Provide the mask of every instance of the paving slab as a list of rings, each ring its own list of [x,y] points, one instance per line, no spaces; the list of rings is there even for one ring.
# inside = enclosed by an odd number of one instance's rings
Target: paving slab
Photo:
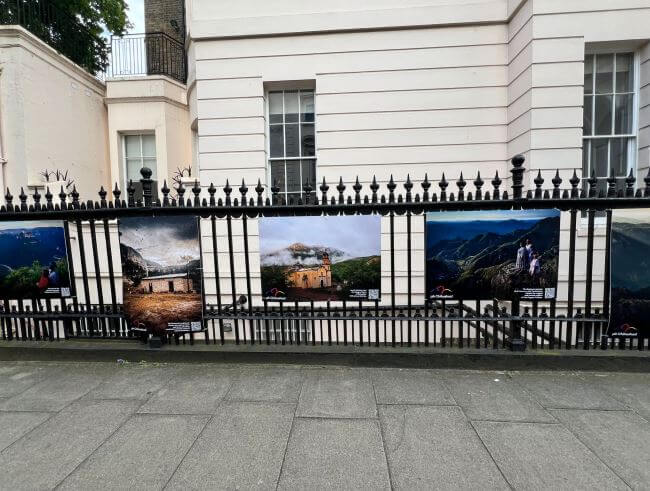
[[[593,380],[582,377],[579,373],[571,372],[558,373],[554,372],[515,372],[510,374],[518,384],[534,396],[539,403],[546,408],[606,409],[615,410],[626,409],[623,405],[607,394]]]
[[[296,418],[292,429],[280,478],[278,489],[294,489],[298,490],[313,489],[391,489],[386,459],[384,453],[378,420],[356,419],[306,419]]]
[[[135,401],[103,401],[84,399],[72,404],[0,453],[2,468],[0,475],[0,489],[9,489],[16,490],[51,489],[71,472],[125,421],[137,408]]]
[[[208,415],[134,415],[61,484],[60,489],[96,490],[113,489],[162,489],[209,419]]]
[[[63,408],[71,402],[83,396],[105,379],[100,367],[83,364],[64,364],[59,366],[51,368],[41,381],[0,404],[0,410],[37,411],[57,411]]]
[[[527,392],[521,387],[510,379],[506,373],[477,371],[446,371],[440,373],[457,403],[461,406],[470,420],[510,421],[555,422],[554,418]]]
[[[409,406],[392,405],[379,407],[379,414],[393,486],[396,489],[508,489],[510,488],[483,444],[459,407]]]
[[[0,412],[0,427],[3,431],[0,431],[0,452],[34,428],[45,421],[52,416],[52,413],[42,412]]]
[[[480,421],[473,424],[498,466],[514,489],[546,490],[551,489],[558,490],[629,489],[621,479],[617,476],[592,452],[561,424],[548,424]]]
[[[551,412],[581,441],[590,449],[633,489],[650,489],[650,458],[648,454],[650,446],[650,423],[632,411],[600,411],[578,410],[555,410]]]
[[[303,375],[300,369],[294,368],[275,368],[269,365],[267,368],[253,369],[241,369],[236,377],[228,394],[228,399],[232,401],[286,402],[296,403],[301,389]]]
[[[635,411],[650,422],[650,374],[632,373],[612,373],[610,374],[591,374],[585,375],[586,379],[594,383],[609,395]]]
[[[147,399],[161,388],[174,376],[178,373],[179,367],[174,365],[154,365],[126,364],[120,366],[101,384],[89,393],[87,397],[99,399]]]
[[[346,418],[375,418],[377,414],[375,397],[370,372],[364,369],[323,369],[315,370],[307,369],[305,373],[305,377],[296,414],[298,416],[307,417]]]
[[[296,405],[287,403],[231,402],[221,405],[171,479],[167,488],[175,490],[206,489],[275,489],[280,471]]]
[[[439,376],[438,372],[430,370],[384,369],[372,370],[372,378],[378,404],[414,404],[437,405],[454,405],[455,401]]]
[[[51,366],[44,364],[34,365],[36,364],[24,364],[2,363],[0,366],[0,398],[6,398],[11,397],[20,393],[44,379],[51,370]]]
[[[207,367],[183,367],[177,375],[150,398],[140,409],[140,413],[181,414],[211,414],[215,412],[219,404],[230,387],[235,374],[235,370],[218,369]]]

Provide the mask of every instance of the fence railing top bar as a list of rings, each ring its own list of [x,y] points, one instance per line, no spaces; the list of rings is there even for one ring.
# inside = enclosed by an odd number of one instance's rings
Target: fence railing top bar
[[[17,198],[7,188],[5,196],[5,204],[0,207],[0,219],[9,221],[25,219],[26,214],[33,219],[57,218],[62,219],[86,219],[141,215],[161,215],[238,216],[245,212],[249,216],[395,213],[399,214],[449,210],[455,211],[546,208],[558,208],[562,210],[601,210],[621,208],[640,208],[650,206],[650,172],[645,176],[643,188],[635,188],[636,179],[632,173],[625,178],[625,189],[617,189],[619,178],[606,177],[607,188],[598,188],[600,180],[592,176],[586,179],[587,186],[579,187],[582,182],[575,171],[569,181],[571,187],[563,190],[559,170],[551,181],[553,189],[543,188],[544,180],[539,170],[533,181],[535,187],[523,192],[524,158],[518,155],[513,160],[511,194],[500,188],[503,182],[498,173],[490,180],[491,188],[484,190],[485,181],[478,172],[470,191],[462,172],[455,182],[455,191],[448,191],[449,183],[444,173],[437,183],[437,192],[431,189],[433,185],[426,174],[419,186],[421,190],[413,191],[416,185],[409,176],[399,187],[391,175],[382,194],[375,177],[363,195],[364,187],[357,179],[350,188],[340,178],[332,193],[324,177],[316,192],[311,182],[304,183],[302,196],[294,200],[284,198],[276,182],[267,190],[259,180],[251,191],[243,180],[237,190],[239,195],[233,196],[234,189],[227,180],[222,190],[223,196],[216,197],[217,189],[213,184],[203,188],[196,179],[188,193],[182,183],[173,190],[176,196],[170,196],[171,191],[165,180],[160,190],[161,199],[155,198],[151,169],[144,167],[141,172],[142,199],[136,199],[136,190],[131,180],[126,189],[126,200],[116,183],[111,195],[101,186],[98,200],[81,201],[75,186],[68,194],[62,187],[57,196],[47,186],[43,197],[37,190],[29,197],[22,187]]]
[[[182,47],[183,43],[164,32],[160,31],[152,31],[154,32],[134,33],[128,33],[121,35],[111,35],[111,42],[116,41],[135,39],[154,38],[158,37],[167,39],[172,43],[177,44]]]

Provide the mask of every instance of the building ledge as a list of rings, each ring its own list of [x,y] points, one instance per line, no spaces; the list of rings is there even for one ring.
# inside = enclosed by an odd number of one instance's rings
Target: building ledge
[[[203,20],[195,20],[191,23],[189,32],[192,39],[219,39],[264,36],[271,36],[333,32],[346,32],[364,30],[377,30],[432,27],[470,24],[503,23],[508,22],[508,0],[486,0],[459,4],[452,2],[448,4],[413,7],[413,6],[395,8],[313,12],[293,14],[281,12],[277,15],[263,15],[256,17],[216,17]],[[213,12],[194,14],[203,19]]]
[[[128,103],[139,102],[163,102],[172,104],[187,109],[188,105],[187,100],[187,90],[186,85],[179,82],[166,76],[160,75],[154,75],[150,76],[137,76],[125,78],[111,78],[106,80],[106,96],[105,100],[106,104]]]

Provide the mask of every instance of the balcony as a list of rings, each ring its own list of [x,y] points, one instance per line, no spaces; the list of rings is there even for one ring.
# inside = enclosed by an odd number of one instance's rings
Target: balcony
[[[105,75],[110,78],[122,78],[152,75],[164,75],[182,83],[186,82],[187,73],[185,48],[182,43],[166,34],[161,32],[154,33],[132,34],[121,36],[112,36],[110,43],[109,62]]]

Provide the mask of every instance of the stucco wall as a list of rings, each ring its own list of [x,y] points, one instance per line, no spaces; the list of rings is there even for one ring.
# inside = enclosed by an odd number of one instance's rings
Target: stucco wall
[[[43,178],[38,174],[46,169],[68,170],[83,198],[95,198],[100,185],[105,185],[109,183],[107,127],[107,116],[104,104],[105,85],[60,55],[22,28],[0,26],[0,121],[4,156],[7,160],[4,172],[5,184],[17,195],[21,186],[43,183]]]
[[[199,162],[202,184],[240,183],[243,176],[250,187],[259,179],[267,183],[265,88],[311,84],[315,87],[317,179],[325,177],[332,186],[341,175],[350,189],[356,175],[367,186],[374,174],[383,185],[391,175],[402,182],[408,174],[417,183],[427,173],[430,180],[437,181],[444,171],[453,192],[460,171],[472,181],[478,169],[487,181],[498,171],[509,187],[509,158],[517,152],[527,156],[525,182],[528,187],[540,169],[547,186],[558,168],[566,186],[574,169],[582,173],[582,91],[585,49],[615,43],[640,50],[641,77],[638,169],[647,169],[650,144],[647,113],[650,6],[646,0],[578,0],[570,2],[552,0],[381,2],[251,2],[219,6],[207,0],[191,1],[190,48],[196,61],[195,74],[190,80],[190,107],[196,105],[199,139]],[[423,223],[420,218],[413,220],[412,284],[414,301],[420,302],[424,293]],[[406,226],[404,216],[395,219],[396,277],[397,303],[406,303]],[[586,261],[586,223],[579,219],[576,270],[576,304],[584,297]],[[603,298],[604,230],[597,227],[594,257],[594,299]],[[563,216],[559,300],[566,299],[569,216]],[[390,294],[388,220],[382,220],[382,299]],[[237,292],[246,290],[243,255],[239,236],[234,245]],[[258,275],[256,254],[259,249],[256,220],[249,222],[252,274]],[[221,276],[229,276],[227,247],[220,248]],[[230,292],[229,281],[221,281],[222,292]],[[259,294],[259,281],[254,277],[253,290]],[[210,279],[205,291],[215,292]],[[211,244],[206,242],[204,252],[211,252]],[[235,235],[241,227],[234,221]]]
[[[107,81],[108,133],[111,160],[111,183],[118,182],[120,189],[124,187],[125,179],[124,158],[122,150],[122,135],[151,132],[156,135],[156,153],[157,165],[156,174],[161,188],[165,178],[170,188],[172,187],[171,179],[175,170],[192,165],[191,144],[191,134],[186,97],[186,89],[184,85],[162,76],[150,76],[137,79],[114,79]]]

